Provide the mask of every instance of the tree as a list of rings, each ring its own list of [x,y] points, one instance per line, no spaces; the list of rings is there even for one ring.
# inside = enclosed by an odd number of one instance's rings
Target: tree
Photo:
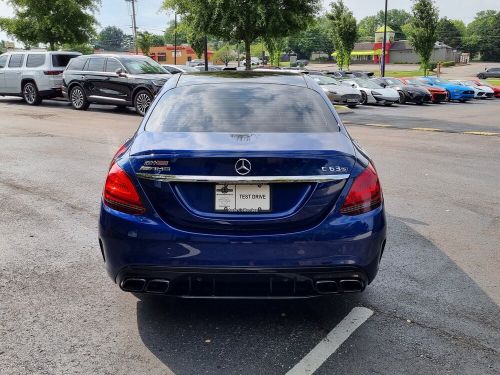
[[[260,37],[284,37],[305,27],[313,20],[314,14],[319,10],[320,0],[278,0],[270,1],[264,0],[240,1],[236,2],[232,0],[164,0],[165,9],[172,9],[183,16],[183,20],[188,23],[194,32],[200,35],[212,35],[227,40],[241,40],[245,43],[246,61],[246,69],[251,69],[251,60],[250,47],[253,41]]]
[[[403,31],[403,26],[410,22],[411,14],[402,9],[390,9],[387,13],[387,24],[396,32],[396,38],[401,39],[405,38],[405,35]],[[375,32],[379,27],[384,25],[384,11],[380,11],[374,16],[369,16],[362,19],[358,24],[359,34],[360,37],[373,40]]]
[[[108,26],[99,32],[97,43],[97,46],[103,49],[110,51],[117,51],[121,50],[124,46],[125,39],[125,35],[123,31],[119,28],[115,26]]]
[[[421,65],[424,71],[424,75],[426,75],[430,67],[430,59],[436,40],[436,29],[438,22],[438,10],[434,4],[434,0],[415,0],[412,9],[413,16],[409,24],[405,26],[405,32],[408,36],[409,40],[411,44],[419,55],[421,60]]]
[[[225,44],[219,49],[215,52],[213,56],[213,62],[220,61],[226,66],[227,66],[230,61],[235,60],[237,56],[235,52],[231,47],[229,44]]]
[[[270,37],[266,37],[265,40],[265,44],[268,51],[269,52],[270,64],[274,66],[280,66],[281,57],[283,52],[287,46],[288,43],[287,38],[281,37],[275,37],[277,38]]]
[[[147,32],[141,32],[137,34],[137,47],[141,50],[144,55],[149,56],[150,50],[150,49],[153,45],[154,40],[154,36],[150,33],[146,31]]]
[[[6,41],[2,40],[0,42],[0,53],[4,53],[6,51],[5,42]]]
[[[345,65],[349,69],[351,54],[357,39],[357,24],[352,12],[346,7],[342,0],[339,0],[331,3],[331,11],[327,16],[332,22],[333,41],[337,52],[337,64],[341,70]]]
[[[437,40],[443,42],[448,45],[454,48],[458,48],[462,47],[464,34],[462,34],[461,30],[450,20],[445,17],[440,19],[437,25],[436,32],[436,36]]]
[[[51,50],[55,50],[59,46],[66,43],[72,43],[77,44],[88,43],[95,34],[95,26],[97,22],[93,14],[99,1],[97,0],[9,0],[15,15],[13,18],[0,18],[0,28],[10,35],[27,45],[36,45],[40,43],[47,44]]]
[[[298,58],[303,59],[310,59],[312,52],[325,52],[330,58],[335,49],[333,41],[333,37],[331,29],[331,22],[325,17],[320,17],[305,30],[298,33],[288,38],[288,48],[297,54]]]
[[[485,10],[477,13],[475,18],[467,27],[466,37],[464,39],[464,46],[467,51],[473,54],[480,53],[482,61],[500,61],[500,44],[499,40],[500,32],[500,12],[493,10]]]
[[[92,54],[94,51],[93,45],[87,43],[85,44],[65,44],[62,46],[63,50],[81,52],[79,53],[86,54]]]
[[[152,47],[153,46],[164,46],[165,44],[165,40],[164,36],[155,34],[151,34]]]
[[[167,45],[168,44],[172,44],[172,46],[175,42],[175,27],[174,23],[171,23],[167,28],[164,35],[164,39]],[[188,43],[187,36],[187,34],[183,31],[182,24],[183,23],[179,23],[177,29],[177,44],[179,45]]]

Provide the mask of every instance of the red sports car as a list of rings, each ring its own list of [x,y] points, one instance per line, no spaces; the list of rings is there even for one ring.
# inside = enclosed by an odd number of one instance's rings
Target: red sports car
[[[436,104],[445,101],[447,101],[447,91],[439,87],[435,86],[429,86],[415,78],[400,78],[400,80],[409,85],[415,85],[420,86],[425,88],[431,93],[432,97],[431,101]]]

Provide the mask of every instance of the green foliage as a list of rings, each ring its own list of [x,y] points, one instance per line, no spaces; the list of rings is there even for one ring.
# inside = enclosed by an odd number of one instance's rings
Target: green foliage
[[[365,38],[368,40],[373,40],[375,32],[379,27],[384,25],[384,11],[380,10],[376,15],[363,18],[358,24],[359,34],[360,38]],[[387,13],[388,19],[387,24],[395,31],[397,39],[403,39],[406,37],[403,31],[403,25],[407,24],[411,19],[411,14],[404,10],[400,9],[390,9]]]
[[[186,26],[181,22],[179,22],[177,26],[177,44],[179,45],[188,43],[188,37],[186,32],[185,29]],[[164,38],[166,44],[172,44],[172,46],[175,42],[175,24],[172,22],[165,31]]]
[[[456,65],[455,61],[442,61],[444,62],[440,62],[440,63],[442,67],[449,67],[454,66]]]
[[[5,52],[6,51],[5,42],[6,41],[2,40],[0,42],[0,54]]]
[[[141,32],[137,34],[137,47],[141,50],[143,54],[149,56],[150,52],[150,48],[153,46],[154,38],[153,34],[152,34],[148,32]]]
[[[13,8],[15,16],[12,18],[0,18],[0,28],[26,45],[36,45],[40,43],[47,44],[51,50],[55,50],[58,46],[68,43],[73,43],[77,44],[88,43],[95,34],[95,30],[96,20],[93,14],[99,1],[97,0],[9,0],[10,4]]]
[[[282,53],[286,48],[288,44],[287,38],[279,37],[278,38],[266,37],[265,40],[265,44],[269,52],[270,64],[274,66],[280,66],[280,64]]]
[[[118,51],[122,50],[125,40],[125,35],[123,31],[119,28],[115,26],[108,26],[99,32],[98,37],[96,42],[96,46],[105,50],[112,51]]]
[[[409,41],[421,58],[421,64],[425,74],[426,74],[429,68],[429,62],[436,40],[436,29],[438,22],[438,10],[434,4],[434,0],[415,0],[412,9],[413,16],[409,24],[404,26],[403,29],[408,36]]]
[[[196,35],[211,35],[226,40],[241,41],[245,42],[246,62],[247,69],[250,69],[250,47],[253,41],[260,37],[285,37],[294,32],[307,27],[308,23],[312,21],[314,14],[319,10],[320,0],[276,0],[272,1],[262,0],[243,1],[223,0],[164,0],[164,8],[173,10],[182,15],[184,20]]]
[[[92,45],[87,43],[83,43],[85,44],[65,44],[62,46],[63,50],[70,51],[74,51],[79,52],[85,55],[94,53],[94,49]]]
[[[229,44],[225,44],[213,54],[213,62],[221,62],[225,65],[227,66],[229,62],[234,60],[238,57],[236,53]]]
[[[331,22],[325,17],[320,17],[305,30],[298,33],[292,36],[288,39],[288,48],[296,53],[299,59],[310,59],[312,52],[323,52],[330,56],[334,51],[333,35],[331,29]]]
[[[331,10],[327,17],[331,20],[333,40],[337,53],[337,64],[342,71],[345,65],[349,69],[351,53],[354,48],[354,45],[357,39],[357,24],[352,12],[346,7],[342,0],[338,0],[337,2],[331,2]]]
[[[467,27],[467,33],[464,42],[464,46],[465,50],[473,54],[480,53],[482,61],[500,61],[500,11],[498,12],[494,10],[485,10],[477,13],[475,18]]]
[[[437,25],[436,30],[436,36],[437,40],[443,42],[448,45],[456,49],[461,48],[463,40],[464,35],[460,29],[456,25],[453,21],[445,17],[440,19]]]
[[[163,35],[151,34],[152,47],[153,46],[164,46],[165,44],[165,39]]]

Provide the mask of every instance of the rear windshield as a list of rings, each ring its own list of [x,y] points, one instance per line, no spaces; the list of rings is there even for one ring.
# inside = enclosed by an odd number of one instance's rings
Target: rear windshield
[[[52,63],[53,67],[62,67],[60,68],[66,67],[71,59],[78,56],[80,56],[76,54],[53,54],[52,57]]]
[[[310,89],[295,86],[264,84],[210,84],[206,85],[196,85],[176,88],[164,94],[156,106],[146,126],[146,130],[156,132],[226,132],[233,133],[237,132],[250,133],[307,133],[338,132],[339,128],[335,118],[321,95]]]

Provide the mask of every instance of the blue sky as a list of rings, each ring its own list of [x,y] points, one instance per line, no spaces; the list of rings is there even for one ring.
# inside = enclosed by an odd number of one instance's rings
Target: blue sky
[[[440,10],[440,16],[446,16],[449,18],[460,19],[467,23],[473,20],[474,16],[478,11],[488,9],[494,9],[500,12],[500,0],[436,0],[436,3]],[[172,14],[168,14],[159,10],[163,0],[137,0],[137,22],[140,30],[161,33],[172,18]],[[102,5],[96,16],[102,27],[113,25],[120,27],[127,33],[131,33],[131,26],[130,7],[129,3],[124,0],[102,0]],[[375,14],[378,10],[383,9],[384,4],[384,0],[345,0],[346,5],[352,10],[356,18],[360,19],[366,16]],[[389,8],[393,8],[410,10],[412,2],[411,0],[389,0]],[[0,16],[8,16],[12,15],[10,7],[5,0],[0,0]],[[323,0],[323,4],[325,9],[329,7],[330,0]],[[7,39],[6,35],[0,31],[0,39]]]

